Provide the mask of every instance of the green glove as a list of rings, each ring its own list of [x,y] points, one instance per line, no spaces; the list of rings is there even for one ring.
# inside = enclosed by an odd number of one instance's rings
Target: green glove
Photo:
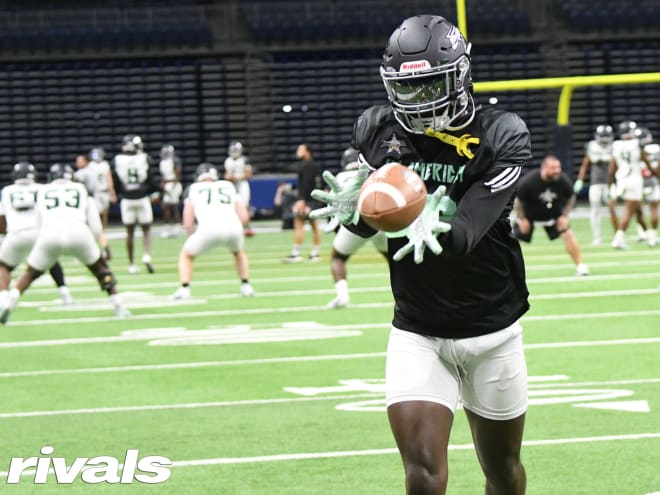
[[[366,163],[362,163],[354,175],[350,175],[340,182],[330,171],[325,171],[322,176],[325,181],[330,187],[330,191],[325,191],[318,189],[313,190],[311,194],[313,198],[326,203],[328,206],[314,210],[310,213],[309,217],[313,219],[321,218],[334,217],[332,223],[338,222],[344,224],[357,223],[359,216],[357,209],[357,201],[360,189],[367,178],[369,174],[369,165]]]
[[[581,179],[577,179],[573,187],[574,193],[577,194],[581,191],[584,185],[584,183]]]
[[[408,242],[394,254],[393,261],[399,261],[410,252],[414,251],[414,262],[417,264],[422,263],[425,249],[427,246],[433,253],[437,255],[441,254],[443,249],[437,238],[438,234],[447,232],[451,229],[451,225],[438,219],[444,203],[443,200],[446,190],[446,186],[439,186],[433,194],[428,196],[424,209],[417,219],[409,226],[405,234],[408,238]]]

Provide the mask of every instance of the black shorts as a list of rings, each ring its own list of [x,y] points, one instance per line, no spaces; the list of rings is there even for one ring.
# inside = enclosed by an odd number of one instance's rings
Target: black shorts
[[[525,234],[521,233],[517,221],[514,225],[513,230],[515,237],[521,241],[526,242],[531,242],[532,236],[534,229],[534,222],[530,219],[530,231]],[[567,231],[569,227],[562,231],[560,231],[556,228],[556,224],[548,225],[543,227],[548,237],[551,241],[557,239],[562,234]]]

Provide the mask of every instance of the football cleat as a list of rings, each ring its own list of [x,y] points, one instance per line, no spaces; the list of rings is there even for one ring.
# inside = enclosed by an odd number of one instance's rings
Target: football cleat
[[[144,254],[142,258],[142,261],[145,265],[149,273],[151,274],[155,273],[155,269],[153,268],[151,257],[149,254]]]
[[[281,261],[283,263],[298,263],[302,261],[302,257],[299,255],[297,255],[292,254],[285,258],[282,258]]]
[[[255,296],[256,293],[252,287],[249,283],[242,283],[240,288],[240,292],[242,297],[251,297]]]
[[[581,263],[576,266],[576,276],[588,276],[590,273],[588,267],[583,263]]]
[[[349,299],[337,297],[332,300],[326,305],[326,309],[338,309],[346,307],[349,303]]]
[[[180,286],[170,297],[171,300],[184,300],[190,298],[191,293],[190,288],[191,287],[186,287]]]
[[[120,306],[115,307],[115,316],[120,319],[124,319],[129,318],[132,316],[131,312],[126,308],[120,305]]]
[[[131,274],[136,274],[140,271],[139,270],[136,265],[132,264],[128,266],[128,273]]]

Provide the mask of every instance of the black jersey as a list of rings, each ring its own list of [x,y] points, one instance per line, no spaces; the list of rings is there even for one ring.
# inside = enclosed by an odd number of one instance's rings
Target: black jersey
[[[298,198],[303,200],[309,204],[317,204],[316,200],[312,199],[311,192],[315,189],[320,189],[322,185],[321,182],[321,172],[317,163],[313,160],[302,160],[298,165]]]
[[[393,325],[398,328],[418,333],[447,338],[465,338],[491,333],[511,325],[529,309],[523,258],[519,244],[512,234],[508,217],[512,207],[516,184],[523,166],[531,157],[530,137],[526,125],[517,115],[491,108],[478,109],[471,124],[459,132],[444,134],[465,139],[478,138],[479,142],[458,148],[435,137],[407,133],[396,121],[389,105],[370,107],[359,117],[354,126],[353,146],[361,151],[361,157],[375,169],[389,162],[399,162],[414,170],[422,177],[430,194],[443,184],[454,207],[442,213],[441,219],[451,224],[452,230],[438,237],[443,249],[442,255],[435,255],[427,248],[422,264],[414,263],[412,254],[397,262],[392,260],[393,254],[407,242],[407,238],[388,239],[388,254],[391,285],[395,301]],[[363,236],[375,232],[362,221],[351,229]]]
[[[567,174],[562,173],[558,180],[544,181],[541,177],[540,170],[536,169],[527,173],[519,183],[517,195],[521,203],[527,219],[531,221],[541,221],[552,220],[561,216],[568,203],[572,198],[574,194],[572,183]]]

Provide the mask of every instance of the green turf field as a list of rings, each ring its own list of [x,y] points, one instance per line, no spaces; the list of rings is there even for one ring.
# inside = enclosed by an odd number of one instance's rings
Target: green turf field
[[[385,261],[368,245],[348,263],[352,307],[339,310],[322,309],[335,294],[328,265],[332,235],[324,236],[322,262],[285,265],[278,260],[289,253],[292,232],[275,230],[246,240],[256,298],[241,299],[231,256],[220,249],[197,260],[192,300],[174,303],[166,298],[177,288],[176,259],[183,239],[154,239],[155,274],[128,275],[123,240],[112,240],[113,262],[123,297],[134,316],[131,320],[114,320],[110,303],[84,268],[67,258],[63,264],[76,305],[61,307],[52,281],[46,276],[25,295],[7,326],[0,329],[0,494],[71,494],[150,493],[181,495],[403,494],[403,472],[383,407],[384,355],[392,309]],[[523,452],[530,495],[624,494],[644,495],[660,491],[660,251],[631,241],[631,250],[619,253],[606,246],[592,247],[585,218],[573,222],[592,276],[578,279],[560,240],[550,245],[541,231],[525,249],[532,309],[523,320],[530,381],[530,400]],[[41,448],[48,445],[69,464],[77,457],[113,456],[123,461],[127,449],[139,449],[139,457],[162,455],[172,460],[171,477],[163,484],[85,484],[78,476],[72,485],[58,485],[52,473],[45,484],[34,484],[34,472],[24,475],[18,484],[5,484],[11,457],[37,457]],[[464,416],[459,410],[451,437],[449,494],[460,495],[483,494],[482,479]]]

